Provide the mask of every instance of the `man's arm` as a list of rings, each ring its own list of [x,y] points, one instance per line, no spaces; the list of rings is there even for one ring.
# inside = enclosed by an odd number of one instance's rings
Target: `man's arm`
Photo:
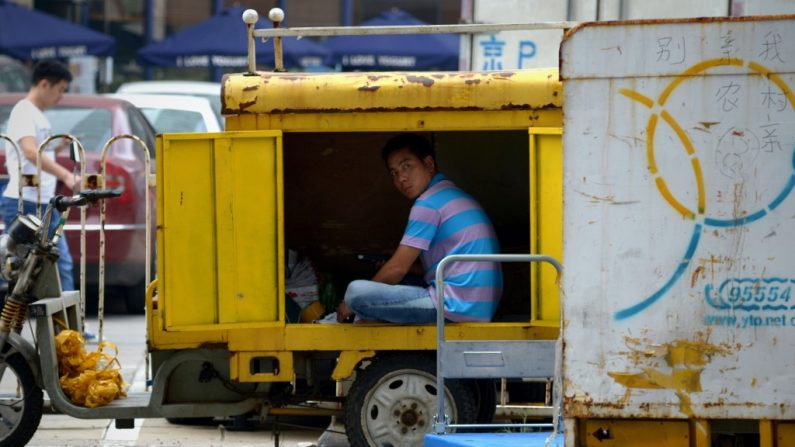
[[[371,280],[388,284],[398,284],[405,276],[409,271],[421,252],[420,249],[400,244],[392,256],[379,270]]]
[[[392,256],[378,271],[372,279],[372,281],[380,282],[393,285],[399,283],[409,271],[422,250],[405,245],[399,245]],[[339,304],[337,311],[337,322],[351,322],[354,314],[344,301]]]
[[[53,175],[65,184],[68,188],[73,190],[80,176],[75,176],[65,168],[43,153],[41,155],[41,164],[42,170]],[[30,136],[25,136],[19,140],[22,151],[26,159],[35,165],[38,148],[34,137]]]

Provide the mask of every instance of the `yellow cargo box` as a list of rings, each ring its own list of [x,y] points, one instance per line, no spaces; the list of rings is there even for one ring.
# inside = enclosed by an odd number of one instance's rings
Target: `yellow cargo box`
[[[402,405],[405,398],[421,406],[421,412],[406,402],[413,437],[429,430],[435,401],[434,354],[437,344],[436,325],[358,324],[320,324],[292,316],[286,287],[287,259],[291,250],[308,260],[339,302],[349,280],[372,278],[376,267],[360,259],[392,253],[406,225],[410,202],[396,192],[379,153],[388,138],[403,132],[417,132],[433,142],[440,170],[480,202],[495,226],[502,253],[542,253],[560,259],[562,206],[561,87],[556,69],[485,73],[383,73],[319,74],[267,73],[226,75],[222,92],[227,131],[213,134],[168,134],[157,137],[158,220],[157,247],[158,291],[148,304],[149,340],[154,369],[186,352],[216,353],[211,367],[239,386],[270,393],[285,387],[321,389],[337,381],[358,377],[351,386],[347,419],[364,418],[372,407]],[[446,324],[447,340],[555,340],[559,335],[560,303],[556,272],[550,265],[504,264],[504,297],[492,322]],[[495,382],[470,379],[448,381],[452,420],[489,422],[495,414]],[[190,387],[208,368],[206,361],[187,360],[172,375],[169,401],[180,402],[191,398]],[[550,415],[548,382],[540,381],[524,400],[548,404],[543,414]],[[360,422],[354,438],[387,422]],[[273,403],[272,414],[292,414],[297,410]],[[373,402],[375,392],[388,394],[388,404]],[[395,378],[415,392],[401,392]],[[335,309],[314,304],[321,314]]]

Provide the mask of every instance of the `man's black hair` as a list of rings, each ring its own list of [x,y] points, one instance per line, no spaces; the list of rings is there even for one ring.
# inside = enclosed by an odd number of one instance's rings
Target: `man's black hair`
[[[46,80],[51,84],[56,84],[64,80],[68,82],[71,82],[73,78],[71,73],[67,67],[62,63],[56,60],[43,60],[35,64],[33,71],[32,80],[32,86],[36,85],[42,80]]]
[[[423,161],[427,156],[431,156],[436,165],[435,152],[433,146],[429,140],[417,134],[411,133],[404,133],[389,139],[382,149],[382,158],[386,164],[389,157],[392,153],[405,148],[408,148],[410,152]]]

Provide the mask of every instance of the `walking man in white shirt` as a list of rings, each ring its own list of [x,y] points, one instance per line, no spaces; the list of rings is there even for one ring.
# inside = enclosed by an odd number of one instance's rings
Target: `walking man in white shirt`
[[[18,145],[22,156],[22,174],[36,173],[36,161],[38,149],[42,142],[52,135],[51,125],[42,110],[55,106],[61,99],[73,77],[67,67],[58,61],[45,60],[38,63],[34,68],[31,87],[27,95],[15,105],[10,114],[7,127],[8,136]],[[38,198],[36,188],[26,187],[19,191],[19,161],[16,152],[6,145],[6,164],[9,181],[0,201],[6,229],[16,216],[18,211],[18,196],[22,194],[25,214],[36,214],[37,205],[44,208],[55,193],[57,181],[61,181],[72,191],[81,179],[55,161],[55,147],[66,142],[55,140],[41,153],[40,204]],[[59,254],[58,267],[62,290],[74,290],[74,282],[72,268],[72,257],[65,237],[61,237],[58,243]],[[54,210],[49,230],[53,232],[61,215]]]

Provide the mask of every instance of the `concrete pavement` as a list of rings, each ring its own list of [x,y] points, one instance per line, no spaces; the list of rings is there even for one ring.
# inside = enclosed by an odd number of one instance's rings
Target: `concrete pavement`
[[[116,429],[113,420],[83,420],[64,415],[45,414],[35,435],[28,445],[37,447],[128,446],[276,446],[276,434],[268,428],[251,431],[233,431],[220,425],[204,426],[173,425],[164,419],[142,419],[136,420],[134,429]],[[145,383],[145,320],[143,316],[116,314],[110,314],[105,316],[104,339],[117,345],[124,378],[134,390],[142,390]],[[282,426],[279,432],[279,447],[307,447],[312,446],[337,447],[348,446],[344,435],[325,432],[322,426],[315,429],[298,429]],[[98,332],[99,328],[96,318],[88,318],[89,327],[92,332]],[[85,347],[89,350],[96,349],[96,340]]]
[[[135,446],[276,446],[274,433],[268,430],[248,431],[229,431],[220,426],[187,426],[173,425],[163,419],[136,420],[136,429],[120,430],[114,429],[112,420],[82,420],[62,415],[46,415],[34,437],[28,445],[40,447]],[[307,430],[284,430],[279,433],[279,447],[303,447],[316,446],[320,432]]]

